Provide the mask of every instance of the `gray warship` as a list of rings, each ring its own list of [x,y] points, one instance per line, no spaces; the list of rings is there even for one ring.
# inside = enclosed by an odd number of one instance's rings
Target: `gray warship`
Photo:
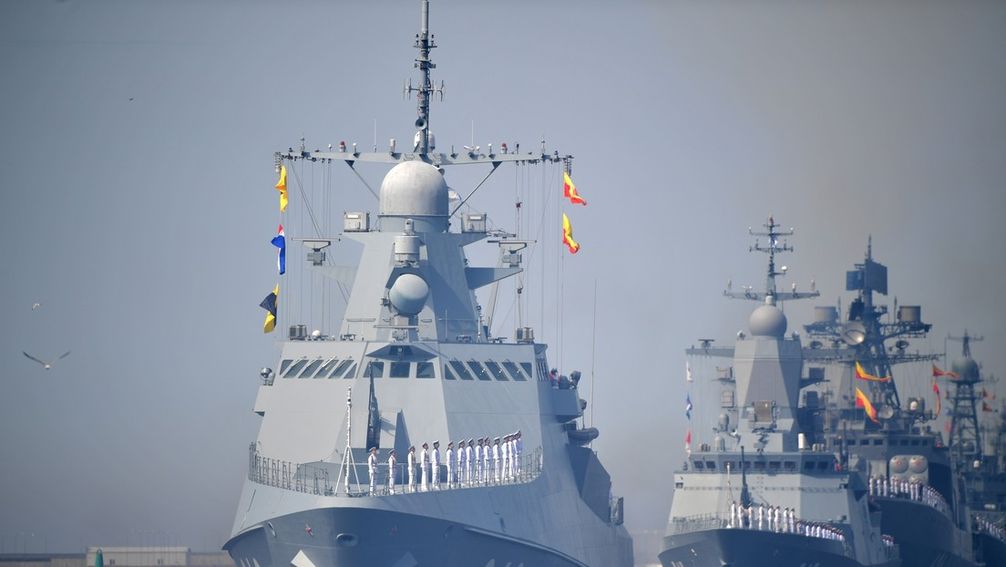
[[[335,151],[292,150],[277,153],[277,165],[306,163],[386,164],[391,167],[381,182],[376,220],[367,211],[345,212],[341,235],[300,239],[310,251],[307,261],[351,288],[339,332],[309,331],[301,324],[291,324],[275,371],[264,369],[253,411],[262,417],[258,439],[249,446],[249,462],[231,536],[224,547],[240,567],[289,566],[496,566],[629,567],[633,563],[631,539],[622,524],[622,500],[612,496],[609,475],[588,443],[598,431],[576,425],[587,403],[578,396],[578,372],[563,377],[550,370],[546,345],[536,341],[532,327],[518,326],[513,339],[491,336],[474,290],[522,273],[521,251],[530,244],[512,234],[488,231],[485,213],[459,213],[450,198],[445,169],[456,165],[487,166],[491,173],[502,164],[569,164],[572,157],[546,151],[519,153],[517,146],[438,153],[430,126],[430,100],[443,90],[431,81],[433,37],[429,31],[429,4],[421,1],[421,28],[415,39],[419,83],[405,88],[419,100],[413,151],[360,152],[342,145]],[[488,458],[447,457],[448,444],[500,438],[511,445]],[[333,266],[325,258],[325,249],[340,238],[363,245],[358,266]],[[464,247],[488,239],[500,249],[496,267],[470,267]],[[420,443],[439,441],[439,463],[426,464],[419,451]],[[414,445],[417,464],[409,467],[408,451]]]
[[[966,503],[976,560],[986,565],[1006,565],[1006,411],[1001,407],[996,409],[996,402],[983,384],[997,382],[997,378],[982,371],[981,366],[972,356],[971,342],[984,340],[965,331],[961,336],[947,338],[961,343],[961,356],[952,363],[952,370],[947,372],[934,366],[934,374],[943,379],[949,404],[948,432],[951,458],[963,482],[963,498]]]
[[[920,305],[895,305],[892,314],[873,294],[888,295],[887,267],[873,259],[872,238],[868,241],[864,261],[846,273],[846,290],[856,293],[842,317],[840,306],[816,306],[814,321],[804,327],[811,340],[804,354],[815,382],[806,390],[810,400],[801,416],[809,440],[841,455],[844,461],[864,463],[869,480],[870,499],[881,511],[881,529],[897,541],[905,564],[915,567],[977,566],[960,462],[954,460],[939,431],[933,430],[935,416],[923,397],[912,397],[903,402],[899,394],[893,367],[911,363],[929,363],[939,356],[911,350],[910,340],[926,337],[932,326],[922,320]]]
[[[765,292],[727,290],[724,295],[760,302],[748,319],[750,335],[740,332],[733,348],[713,347],[709,338],[686,352],[691,357],[727,357],[731,362],[725,367],[717,367],[717,378],[722,385],[719,421],[711,427],[712,443],[699,443],[697,451],[691,451],[684,466],[674,474],[674,492],[666,535],[659,558],[664,567],[833,566],[901,566],[897,544],[881,532],[879,512],[870,502],[866,477],[859,463],[852,466],[822,444],[810,442],[801,425],[800,391],[813,382],[804,369],[804,349],[798,334],[787,335],[787,319],[779,306],[782,301],[815,297],[817,291],[777,290],[775,278],[786,273],[786,266],[776,268],[775,255],[793,250],[782,238],[793,234],[769,218],[764,232],[748,231],[768,242],[764,245],[757,241],[751,249],[769,254]],[[699,442],[706,432],[699,430]]]

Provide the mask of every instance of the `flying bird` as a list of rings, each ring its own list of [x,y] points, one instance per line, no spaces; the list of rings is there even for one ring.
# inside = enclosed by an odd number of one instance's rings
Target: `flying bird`
[[[49,362],[44,361],[31,355],[26,352],[22,351],[25,356],[30,359],[42,365],[45,370],[51,369],[55,361]],[[64,358],[70,354],[70,351],[67,351],[55,360],[59,360]]]
[[[38,302],[34,302],[32,306],[32,310],[34,311],[41,307],[41,303]]]

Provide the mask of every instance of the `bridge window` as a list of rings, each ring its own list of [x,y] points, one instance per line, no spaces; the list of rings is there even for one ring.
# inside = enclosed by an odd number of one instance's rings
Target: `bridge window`
[[[333,358],[322,366],[314,376],[314,378],[323,378],[328,376],[332,369],[336,366],[338,362],[338,358]]]
[[[444,367],[444,378],[447,380],[456,380],[456,378],[454,374],[451,370],[449,365],[445,364]]]
[[[291,365],[283,376],[285,378],[289,378],[294,376],[307,364],[308,360],[306,359],[301,359]]]
[[[804,470],[808,471],[812,471],[814,468],[814,462],[812,461],[805,461],[804,464]]]
[[[464,363],[458,360],[452,360],[449,362],[451,367],[455,372],[461,380],[473,380],[474,378],[467,368],[465,367]]]
[[[350,379],[355,378],[357,368],[357,364],[354,361],[346,372],[343,378],[346,379]]]
[[[392,378],[409,378],[410,362],[390,362],[389,376]]]
[[[706,461],[706,468],[709,470],[716,470],[716,462],[714,461]]]
[[[321,359],[317,359],[308,364],[304,371],[300,373],[299,378],[306,378],[311,377],[324,360]]]
[[[792,461],[788,461],[784,462],[784,469],[789,472],[792,472],[796,470],[796,463]]]
[[[280,375],[284,375],[284,373],[293,361],[292,359],[285,359],[281,361],[281,363],[280,368],[278,374]]]
[[[489,360],[484,364],[490,371],[498,381],[507,381],[509,380],[500,365],[494,361]]]
[[[777,461],[769,461],[768,465],[770,472],[778,472],[781,468],[781,462]]]
[[[694,468],[698,470],[703,470],[704,468],[704,464],[701,460],[698,460],[694,461]]]
[[[526,381],[529,377],[523,373],[516,363],[508,360],[502,363],[506,370],[514,380],[519,381]]]
[[[338,364],[329,376],[329,378],[336,378],[340,377],[353,362],[350,358],[346,360],[344,360]]]
[[[417,365],[416,378],[434,378],[434,368],[432,362],[418,362]]]
[[[374,379],[383,377],[384,371],[384,361],[371,360],[367,365],[362,377],[368,379],[372,376]]]
[[[487,381],[491,380],[491,378],[483,365],[479,361],[471,360],[467,362],[471,368],[473,372],[479,380]]]

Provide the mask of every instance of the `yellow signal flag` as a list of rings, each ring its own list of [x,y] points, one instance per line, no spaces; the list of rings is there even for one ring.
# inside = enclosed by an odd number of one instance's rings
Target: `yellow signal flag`
[[[586,200],[578,194],[576,187],[567,171],[563,173],[564,183],[564,197],[570,200],[571,204],[576,204],[587,205]]]
[[[280,192],[280,204],[279,206],[280,212],[284,212],[288,204],[287,181],[287,171],[285,165],[281,165],[280,173],[280,177],[274,188]]]
[[[567,215],[563,212],[563,243],[567,245],[570,253],[574,254],[578,252],[580,248],[580,244],[575,241],[573,237],[572,227]]]

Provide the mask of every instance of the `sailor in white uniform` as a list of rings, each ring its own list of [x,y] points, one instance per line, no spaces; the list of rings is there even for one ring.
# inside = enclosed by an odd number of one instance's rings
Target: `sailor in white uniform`
[[[503,438],[500,448],[502,463],[501,475],[503,480],[506,481],[510,480],[511,465],[510,436],[508,435]]]
[[[483,482],[487,483],[491,480],[490,445],[490,438],[486,437],[484,440],[483,461]]]
[[[415,482],[415,470],[416,462],[415,447],[411,445],[407,456],[408,480],[408,485],[407,492],[415,492],[416,485]]]
[[[521,432],[518,430],[515,434],[514,444],[515,454],[515,474],[520,477],[521,469],[523,450],[523,441]]]
[[[377,447],[371,447],[369,453],[368,460],[369,488],[369,493],[372,497],[376,492],[376,488],[375,488],[377,476]]]
[[[467,486],[473,486],[474,476],[474,464],[473,460],[474,456],[474,440],[469,438],[465,452],[465,458],[466,468],[465,472],[466,482]]]
[[[396,453],[394,449],[391,449],[387,462],[388,470],[388,484],[389,494],[395,494],[395,477],[397,461],[396,457]]]
[[[454,481],[455,459],[454,457],[453,442],[449,442],[445,454],[445,462],[447,470],[447,485],[449,489],[453,487]]]
[[[501,479],[501,464],[500,439],[497,437],[492,447],[492,468],[494,481],[498,484]]]
[[[431,471],[433,490],[440,490],[440,460],[439,441],[434,441],[431,457]]]
[[[424,492],[428,491],[429,487],[429,468],[430,460],[428,448],[428,444],[423,442],[420,460],[421,474],[420,489]]]
[[[483,439],[480,438],[474,452],[475,457],[475,470],[476,484],[481,484],[484,477],[484,473],[482,460],[482,456],[485,449]]]

